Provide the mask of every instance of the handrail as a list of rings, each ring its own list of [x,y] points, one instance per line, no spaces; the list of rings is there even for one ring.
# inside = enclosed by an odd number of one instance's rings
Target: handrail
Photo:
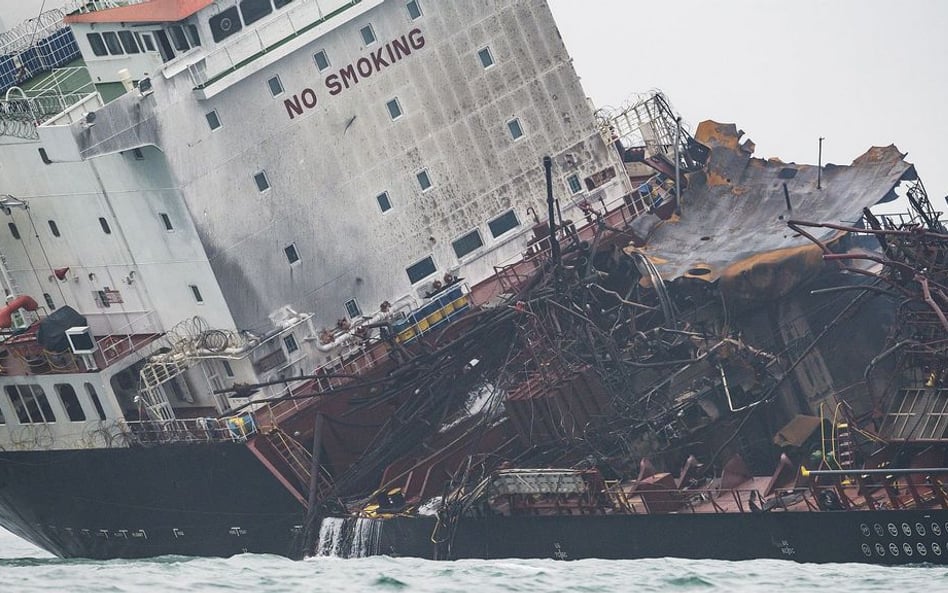
[[[258,432],[257,423],[253,415],[248,413],[237,416],[218,419],[212,417],[188,419],[177,419],[158,421],[121,421],[119,425],[128,444],[145,446],[178,443],[217,442],[243,442]]]

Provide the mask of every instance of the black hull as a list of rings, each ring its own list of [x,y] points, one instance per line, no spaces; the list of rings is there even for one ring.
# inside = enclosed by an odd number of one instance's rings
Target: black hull
[[[396,556],[414,556],[435,559],[481,558],[628,559],[671,557],[727,560],[778,559],[818,563],[847,563],[902,564],[925,563],[948,564],[948,510],[904,511],[804,512],[567,516],[502,517],[460,520],[452,539],[449,531],[440,526],[435,534],[436,521],[429,518],[399,518],[386,521],[382,526],[375,552]],[[432,535],[442,544],[432,544]]]
[[[61,451],[0,452],[0,526],[61,557],[110,558],[138,558],[172,554],[194,556],[226,556],[246,552],[296,556],[300,547],[303,508],[241,443],[210,443],[149,448]],[[733,560],[769,558],[811,562],[866,562],[882,564],[948,563],[948,510],[894,511],[548,516],[464,518],[451,529],[429,517],[400,517],[380,522],[370,548],[352,552],[440,559],[482,558],[626,559],[668,557]]]
[[[277,554],[291,557],[295,553],[303,509],[242,444],[229,442],[137,448],[124,448],[56,451],[0,452],[0,526],[60,557],[111,558],[136,558],[172,554],[195,556],[227,556],[244,552]]]

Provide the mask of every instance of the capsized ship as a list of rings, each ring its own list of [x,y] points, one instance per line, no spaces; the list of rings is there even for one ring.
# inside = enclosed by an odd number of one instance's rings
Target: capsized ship
[[[753,157],[754,146],[735,126],[707,121],[690,133],[661,92],[638,97],[622,108],[591,110],[545,2],[519,0],[485,2],[242,0],[86,1],[5,34],[0,58],[2,199],[8,232],[0,233],[4,290],[0,431],[0,525],[59,555],[102,558],[265,552],[289,556],[390,554],[429,557],[630,557],[787,558],[805,561],[939,562],[947,545],[944,444],[945,231],[914,168],[894,146],[871,149],[849,165],[801,165]],[[868,208],[902,195],[913,207],[906,215],[874,215]]]

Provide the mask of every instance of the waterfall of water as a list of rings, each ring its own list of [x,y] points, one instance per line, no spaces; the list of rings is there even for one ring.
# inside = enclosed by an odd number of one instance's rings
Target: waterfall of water
[[[380,541],[382,520],[362,518],[324,518],[321,524],[316,552],[315,556],[327,556],[347,558],[367,557],[380,554]]]

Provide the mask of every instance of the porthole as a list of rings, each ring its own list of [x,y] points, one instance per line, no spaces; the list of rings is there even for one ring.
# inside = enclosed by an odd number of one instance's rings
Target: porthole
[[[919,536],[925,536],[927,532],[924,526],[920,522],[915,524],[915,528],[916,532]]]
[[[939,536],[940,536],[942,532],[941,527],[938,523],[933,522],[931,525],[931,530],[934,535]]]
[[[904,522],[901,524],[902,532],[903,532],[905,536],[910,536],[912,535],[912,531],[911,527],[908,523]]]
[[[932,551],[936,556],[941,556],[942,554],[942,549],[940,545],[936,542],[931,543]]]
[[[863,553],[866,557],[870,557],[872,555],[872,551],[870,546],[868,545],[870,544],[862,543],[861,548]]]
[[[877,536],[881,537],[884,536],[884,530],[881,524],[877,523],[875,523],[873,527],[874,530]]]
[[[916,546],[916,548],[918,552],[921,556],[926,556],[928,552],[928,551],[924,543],[920,542],[918,542]]]
[[[898,536],[898,529],[894,523],[890,523],[887,525],[888,531],[892,536]]]
[[[906,556],[912,556],[914,552],[912,547],[908,542],[904,542],[902,546],[902,548]]]
[[[889,544],[889,551],[891,555],[896,557],[899,556],[900,552],[899,547],[894,542]]]
[[[870,529],[868,525],[864,523],[860,524],[860,529],[862,533],[865,537],[870,537],[871,533]]]
[[[876,543],[875,545],[875,549],[876,553],[879,557],[884,557],[885,555],[885,547],[880,543]]]

